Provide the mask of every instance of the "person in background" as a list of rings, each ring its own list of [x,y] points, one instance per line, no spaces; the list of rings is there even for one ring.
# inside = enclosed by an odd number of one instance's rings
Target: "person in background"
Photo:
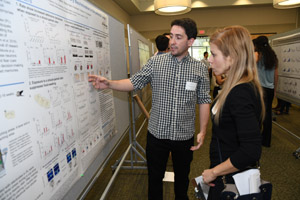
[[[201,61],[209,68],[210,64],[208,60],[208,53],[206,50],[203,54],[204,57],[203,58]]]
[[[212,72],[209,61],[208,60],[208,56],[209,56],[207,51],[206,50],[203,54],[204,57],[203,58],[201,61],[207,66],[209,73],[209,78],[211,82],[212,79]]]
[[[163,33],[163,36],[167,37],[169,40],[170,41],[170,33]],[[168,46],[168,47],[166,51],[167,52],[171,51],[170,50],[170,42]],[[158,54],[159,51],[156,51],[154,54],[154,56]]]
[[[170,39],[170,33],[164,33],[162,34]]]
[[[170,33],[164,33],[163,35],[170,39]],[[170,51],[170,44],[169,42],[168,51]]]
[[[264,98],[266,113],[265,119],[263,123],[262,138],[262,145],[266,147],[271,147],[272,119],[272,105],[274,94],[276,88],[278,76],[278,61],[277,57],[275,53],[269,44],[267,36],[260,36],[252,41],[253,42],[255,49],[257,61],[257,66],[259,79],[264,91]]]
[[[212,81],[214,85],[213,90],[213,99],[215,99],[218,94],[219,93],[226,78],[226,75],[225,74],[219,75],[215,75],[213,72],[213,76]]]
[[[258,78],[253,44],[249,33],[247,29],[241,26],[230,26],[215,32],[210,38],[210,45],[211,55],[209,59],[213,72],[217,75],[226,74],[226,80],[223,85],[222,91],[213,102],[211,111],[212,127],[212,137],[210,145],[210,169],[205,169],[202,173],[204,182],[210,185],[208,200],[213,200],[220,199],[221,192],[225,188],[221,177],[225,176],[226,183],[234,183],[232,175],[242,171],[250,166],[255,166],[261,155],[261,140],[260,125],[265,113],[263,98],[263,92]]]
[[[276,111],[280,110],[281,104],[281,99],[277,97],[276,100],[277,98],[277,102],[276,106],[272,108],[272,109]]]
[[[158,50],[159,51],[155,54],[158,55],[163,54],[168,52],[169,50],[169,38],[163,35],[158,35],[160,36],[157,36],[155,40],[156,46]]]
[[[171,23],[170,40],[170,53],[160,55],[151,57],[139,72],[133,75],[130,79],[116,80],[109,80],[103,77],[95,75],[89,75],[89,81],[93,84],[96,89],[112,89],[122,91],[129,91],[143,89],[149,82],[152,87],[152,110],[149,121],[147,138],[146,153],[148,172],[148,200],[163,200],[163,180],[170,151],[171,152],[175,179],[174,187],[175,193],[175,199],[188,200],[187,190],[188,192],[190,167],[193,157],[193,151],[199,149],[204,142],[209,116],[209,108],[211,101],[209,93],[210,91],[207,67],[201,62],[191,57],[188,52],[188,48],[192,45],[197,35],[197,27],[195,22],[187,17],[182,19],[175,20]],[[200,131],[197,135],[197,144],[194,146],[195,118],[195,112],[196,104],[199,104]]]
[[[289,102],[278,98],[279,103],[280,101],[280,106],[279,110],[276,111],[276,115],[289,114],[289,109],[291,105],[291,103]]]

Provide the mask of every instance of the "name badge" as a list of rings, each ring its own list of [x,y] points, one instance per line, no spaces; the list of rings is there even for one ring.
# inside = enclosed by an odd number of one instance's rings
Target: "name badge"
[[[196,89],[197,83],[191,82],[186,82],[186,88],[184,89],[191,91],[195,91]]]

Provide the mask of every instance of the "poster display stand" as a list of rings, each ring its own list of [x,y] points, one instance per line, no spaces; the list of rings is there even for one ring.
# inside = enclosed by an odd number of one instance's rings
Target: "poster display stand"
[[[278,84],[276,92],[277,97],[293,104],[300,105],[300,29],[296,29],[285,33],[278,34],[270,37],[271,45],[275,52],[278,58]],[[300,140],[300,137],[273,121],[273,123],[283,129],[296,138]],[[292,154],[298,159],[300,159],[300,148],[299,148]]]

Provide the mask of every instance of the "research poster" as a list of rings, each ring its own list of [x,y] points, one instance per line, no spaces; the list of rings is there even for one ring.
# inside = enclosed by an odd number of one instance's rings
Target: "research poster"
[[[276,54],[278,58],[278,79],[277,94],[281,95],[290,99],[294,101],[295,103],[300,101],[300,38],[299,40],[300,33],[290,35],[286,36],[277,38],[273,40],[273,47]]]
[[[108,16],[85,0],[0,0],[0,125],[0,199],[60,199],[80,177],[105,145],[108,140],[115,134],[115,114],[112,90],[96,91],[88,81],[88,74],[96,74],[111,78]]]

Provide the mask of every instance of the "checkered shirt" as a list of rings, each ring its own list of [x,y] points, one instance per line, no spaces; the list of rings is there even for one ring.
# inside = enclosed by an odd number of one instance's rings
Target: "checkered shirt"
[[[157,55],[150,58],[140,71],[133,75],[130,80],[135,90],[141,89],[150,83],[152,88],[152,109],[149,122],[148,130],[158,139],[168,139],[177,141],[181,141],[190,139],[193,137],[195,130],[195,108],[196,104],[208,104],[212,102],[209,93],[210,89],[209,84],[208,71],[206,66],[201,62],[187,55],[179,63],[177,58],[169,53],[160,55]],[[194,83],[194,89],[189,88],[190,82]]]

